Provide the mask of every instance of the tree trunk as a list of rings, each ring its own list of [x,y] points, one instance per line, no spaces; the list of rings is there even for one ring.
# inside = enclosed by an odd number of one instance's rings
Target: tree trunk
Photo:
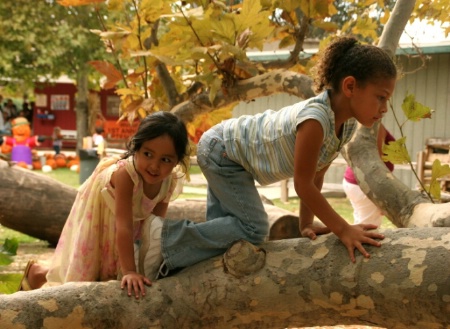
[[[0,160],[0,223],[4,226],[48,242],[52,245],[56,245],[77,193],[76,189],[61,183],[47,176],[15,166],[10,168],[5,161]],[[271,226],[270,239],[278,239],[299,237],[298,220],[298,215],[275,206],[266,204],[265,206]],[[204,221],[206,212],[206,200],[185,200],[181,199],[170,202],[167,218],[176,219],[186,218],[195,221]]]
[[[352,140],[346,147],[343,153],[352,167],[356,177],[362,190],[379,208],[384,210],[385,215],[398,227],[424,227],[443,226],[450,227],[450,203],[438,204],[433,204],[429,199],[425,197],[418,191],[413,191],[399,180],[391,173],[380,159],[376,146],[376,137],[378,129],[378,125],[372,129],[361,127],[358,129],[355,136]]]
[[[76,189],[61,183],[51,178],[33,171],[15,166],[10,168],[6,161],[0,160],[0,224],[4,226],[48,242],[52,245],[56,245],[63,226],[71,208],[76,195]]]
[[[269,240],[277,240],[295,238],[300,237],[299,226],[299,215],[292,212],[275,206],[270,204],[263,204],[267,213],[270,227],[269,236]],[[206,215],[206,199],[177,199],[169,204],[169,207],[166,218],[171,219],[188,219],[197,222],[205,221]]]
[[[6,328],[204,328],[276,328],[344,324],[362,324],[396,328],[447,328],[450,324],[450,243],[450,228],[428,228],[428,226],[450,226],[450,205],[431,205],[416,193],[405,189],[394,177],[389,177],[376,152],[375,141],[371,129],[359,129],[354,141],[349,146],[347,155],[365,192],[386,211],[390,219],[400,226],[417,228],[384,231],[386,237],[381,248],[366,246],[372,256],[370,260],[363,259],[359,253],[355,264],[349,263],[347,251],[335,235],[320,236],[317,240],[293,239],[269,242],[261,246],[266,252],[242,242],[230,248],[223,260],[217,257],[192,266],[173,276],[157,281],[149,290],[145,300],[130,299],[119,288],[118,282],[96,283],[75,283],[33,291],[0,296],[0,328]],[[71,206],[76,191],[45,181],[32,172],[8,167],[0,169],[0,221],[16,225],[11,219],[30,219],[39,224],[39,231],[47,231],[49,226],[57,226],[60,231],[67,216],[58,208],[60,203],[66,202]],[[379,45],[394,52],[398,42],[398,38],[406,23],[403,17],[409,17],[415,2],[411,0],[398,0]],[[276,79],[262,91],[258,90],[261,81],[243,81],[240,86],[248,97],[256,97],[279,90],[297,87],[306,95],[309,89],[298,84],[281,85],[280,81],[294,82],[299,76],[292,73],[292,79],[279,79],[280,71],[268,76]],[[210,111],[206,95],[198,95],[205,98],[204,106],[195,106],[194,102],[180,104],[175,110],[186,118],[196,112]],[[218,96],[210,106],[222,105],[225,101]],[[310,80],[300,77],[300,82],[307,86]],[[359,145],[368,133],[368,144]],[[392,36],[387,46],[387,35]],[[190,213],[184,217],[193,218]]]
[[[77,140],[77,150],[81,149],[83,144],[83,137],[89,136],[88,125],[88,120],[89,116],[88,111],[88,95],[89,91],[88,86],[88,72],[87,63],[83,64],[85,65],[80,65],[80,68],[77,74],[77,86],[76,103],[75,107],[76,111],[76,118]]]
[[[128,297],[124,291],[120,290],[118,280],[102,283],[69,283],[61,286],[0,296],[0,325],[1,329],[18,328],[94,328],[98,329],[133,328],[215,328],[278,328],[326,325],[343,325],[358,324],[400,329],[447,328],[450,324],[450,257],[450,228],[391,229],[383,232],[387,236],[381,248],[366,246],[373,257],[365,259],[358,253],[356,263],[350,263],[346,249],[333,234],[322,236],[312,242],[306,238],[267,242],[258,248],[241,241],[231,247],[223,257],[216,257],[185,269],[175,275],[157,281],[147,289],[147,296],[141,300]]]

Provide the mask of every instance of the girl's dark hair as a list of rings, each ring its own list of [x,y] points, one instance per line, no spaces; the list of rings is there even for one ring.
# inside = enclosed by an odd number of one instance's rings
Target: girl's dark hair
[[[160,111],[151,114],[144,118],[140,123],[137,131],[134,136],[131,137],[127,144],[127,151],[122,158],[127,158],[139,151],[143,144],[145,142],[163,135],[168,135],[173,141],[178,160],[180,164],[185,165],[183,160],[188,154],[188,146],[189,144],[187,130],[183,121],[178,117],[170,112]]]
[[[339,91],[341,80],[348,76],[353,76],[356,80],[362,86],[368,82],[374,82],[381,78],[386,79],[397,78],[397,68],[391,57],[382,49],[373,45],[361,44],[353,37],[340,37],[327,46],[321,54],[319,61],[313,69],[315,77],[314,80],[314,87],[316,92],[320,92],[330,87],[332,90]]]

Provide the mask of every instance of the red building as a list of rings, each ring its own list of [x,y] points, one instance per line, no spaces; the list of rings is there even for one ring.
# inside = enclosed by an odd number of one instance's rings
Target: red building
[[[73,83],[67,82],[58,82],[56,83],[39,85],[35,89],[35,106],[33,116],[33,131],[34,135],[43,136],[52,136],[53,130],[56,126],[60,127],[64,137],[63,148],[75,148],[76,144],[76,125],[75,96],[77,89]],[[131,126],[127,121],[118,121],[120,98],[115,94],[113,89],[108,90],[102,90],[98,93],[100,97],[100,106],[103,117],[107,120],[102,122],[107,140],[111,142],[123,142],[136,131],[138,122]],[[49,139],[41,144],[40,148],[52,148],[52,141]]]

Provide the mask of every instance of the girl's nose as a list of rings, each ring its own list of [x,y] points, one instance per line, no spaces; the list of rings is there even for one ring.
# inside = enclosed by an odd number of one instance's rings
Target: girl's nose
[[[150,170],[151,170],[153,174],[155,174],[159,173],[159,161],[151,161],[150,166]]]

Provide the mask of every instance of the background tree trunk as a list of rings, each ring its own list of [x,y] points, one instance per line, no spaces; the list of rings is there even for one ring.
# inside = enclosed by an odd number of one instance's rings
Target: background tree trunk
[[[0,224],[12,229],[48,242],[52,245],[56,245],[77,193],[76,189],[39,173],[18,167],[9,167],[6,162],[0,160],[0,187],[0,210]],[[267,204],[265,206],[271,226],[270,239],[278,239],[299,237],[298,222],[298,215],[275,206]],[[195,221],[204,221],[206,212],[206,200],[187,200],[179,199],[170,203],[167,218],[176,219],[189,219]]]
[[[0,160],[0,223],[4,226],[48,242],[52,245],[56,245],[63,226],[69,214],[76,195],[76,189],[55,180],[42,174],[15,166],[10,168],[6,161]]]
[[[358,253],[356,263],[350,263],[346,249],[333,234],[321,236],[313,242],[305,238],[269,242],[260,246],[265,252],[243,242],[236,243],[223,257],[216,257],[185,269],[173,276],[156,281],[153,286],[147,288],[147,297],[139,300],[128,297],[124,291],[120,290],[118,281],[99,283],[69,283],[61,286],[0,296],[0,325],[1,329],[18,328],[86,328],[106,329],[125,328],[187,328],[191,329],[252,328],[280,328],[343,324],[358,324],[401,329],[445,328],[450,325],[450,277],[447,272],[450,267],[450,228],[421,228],[383,231],[386,237],[381,248],[367,246],[372,258],[366,260]],[[245,270],[253,267],[255,271],[244,276]],[[226,272],[223,266],[224,261],[229,268]],[[237,278],[229,273],[241,273]]]
[[[76,109],[76,118],[77,140],[77,150],[81,149],[83,144],[83,137],[90,135],[88,128],[89,117],[88,110],[88,95],[89,91],[88,84],[88,72],[87,63],[85,63],[80,65],[80,68],[77,73],[77,89],[75,111]]]

